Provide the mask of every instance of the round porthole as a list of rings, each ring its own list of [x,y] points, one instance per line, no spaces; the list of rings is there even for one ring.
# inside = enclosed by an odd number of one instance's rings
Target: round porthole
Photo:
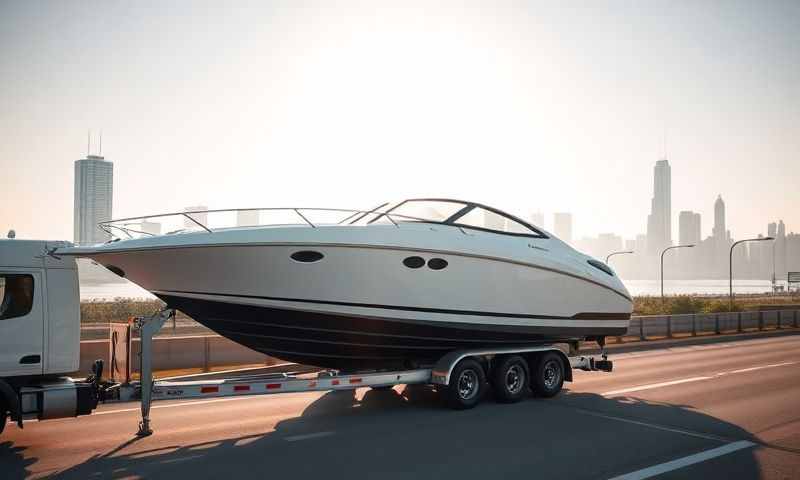
[[[403,264],[409,268],[416,269],[421,267],[425,265],[425,261],[422,257],[416,256],[412,256],[404,259]]]
[[[291,254],[291,258],[297,262],[308,263],[316,262],[322,259],[325,256],[321,253],[316,251],[298,251]]]
[[[449,263],[445,260],[440,258],[433,258],[428,261],[428,267],[433,270],[441,270],[447,267]]]

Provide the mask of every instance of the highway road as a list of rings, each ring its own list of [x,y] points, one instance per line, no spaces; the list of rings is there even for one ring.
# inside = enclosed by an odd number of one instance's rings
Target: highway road
[[[0,476],[4,479],[53,476],[68,478],[352,478],[562,478],[577,479],[628,478],[800,478],[800,334],[787,334],[690,346],[678,346],[616,355],[614,373],[578,372],[562,394],[552,399],[532,398],[514,405],[497,404],[489,397],[474,410],[453,411],[442,408],[431,386],[396,386],[394,390],[291,394],[155,403],[152,412],[154,436],[136,440],[134,436],[139,416],[138,403],[103,404],[93,416],[26,424],[24,431],[9,425],[0,440]]]

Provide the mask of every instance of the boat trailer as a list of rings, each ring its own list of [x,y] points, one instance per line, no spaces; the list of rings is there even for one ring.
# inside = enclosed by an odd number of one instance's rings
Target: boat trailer
[[[506,401],[516,401],[521,397],[518,390],[527,386],[524,377],[520,385],[519,373],[528,367],[523,358],[540,358],[536,367],[541,374],[542,396],[553,396],[561,390],[562,381],[572,381],[572,369],[610,372],[614,366],[607,358],[601,341],[601,358],[577,355],[577,345],[571,345],[568,354],[555,345],[547,345],[452,351],[441,358],[432,367],[398,371],[370,371],[343,374],[336,371],[322,371],[311,377],[282,373],[248,375],[212,380],[176,381],[154,381],[152,367],[153,337],[176,312],[172,309],[166,308],[153,315],[134,318],[134,327],[139,330],[141,345],[140,353],[141,381],[113,386],[120,401],[141,400],[141,419],[136,436],[144,437],[153,434],[150,415],[152,401],[323,391],[350,390],[363,387],[390,388],[396,385],[429,384],[444,387],[452,407],[461,409],[474,407],[483,392],[482,384],[491,383],[500,388]],[[511,364],[501,372],[504,376],[489,381],[486,374],[490,369],[481,365],[499,357],[507,360],[501,364]],[[515,363],[526,368],[513,369]]]

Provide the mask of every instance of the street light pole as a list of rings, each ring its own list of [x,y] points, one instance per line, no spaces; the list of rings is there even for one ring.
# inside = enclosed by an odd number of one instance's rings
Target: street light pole
[[[664,292],[664,255],[668,250],[680,248],[691,248],[695,246],[695,244],[688,244],[686,245],[681,245],[671,246],[664,249],[661,253],[661,266],[660,271],[661,289],[661,293],[662,307],[665,301]]]
[[[606,264],[608,264],[611,257],[615,255],[624,254],[632,254],[636,252],[632,251],[619,251],[613,252],[607,255],[605,261]]]
[[[740,240],[733,243],[730,248],[729,255],[729,310],[733,311],[734,298],[733,291],[732,283],[733,277],[732,262],[732,258],[733,250],[735,246],[741,243],[759,241],[763,241],[774,240],[774,237],[766,236],[768,237],[762,237],[747,239]],[[774,243],[773,246],[774,249]]]

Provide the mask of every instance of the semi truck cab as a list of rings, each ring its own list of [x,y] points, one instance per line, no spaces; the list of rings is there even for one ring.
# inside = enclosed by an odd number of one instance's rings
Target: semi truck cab
[[[97,404],[102,363],[96,365],[94,375],[84,382],[76,381],[66,375],[79,370],[80,350],[80,314],[77,264],[73,257],[60,257],[53,253],[58,248],[70,246],[68,242],[4,239],[0,243],[0,433],[10,418],[22,427],[23,420],[33,418],[43,419],[67,417],[91,413]]]

